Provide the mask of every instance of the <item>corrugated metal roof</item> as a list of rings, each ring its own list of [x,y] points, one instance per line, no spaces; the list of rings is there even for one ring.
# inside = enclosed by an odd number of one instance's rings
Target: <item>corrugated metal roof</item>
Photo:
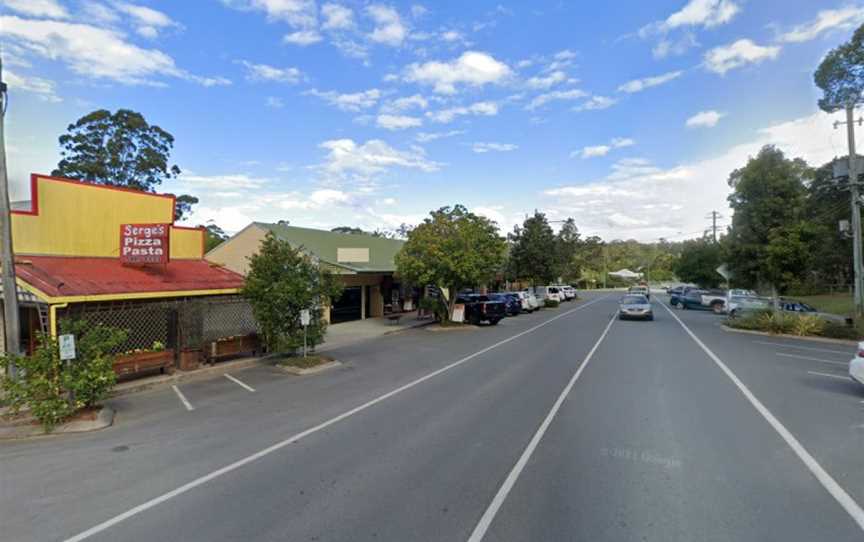
[[[241,275],[203,260],[174,260],[163,266],[136,267],[123,265],[115,258],[34,256],[22,256],[16,259],[16,273],[18,278],[51,297],[60,297],[117,294],[236,289],[243,287],[244,279]]]
[[[301,247],[306,253],[316,257],[323,262],[350,270],[359,273],[381,272],[388,273],[395,272],[395,256],[405,243],[401,240],[390,239],[364,234],[349,234],[277,224],[259,223],[254,224],[273,232],[278,238],[286,241],[295,247]],[[338,262],[337,253],[340,249],[369,248],[369,262]]]

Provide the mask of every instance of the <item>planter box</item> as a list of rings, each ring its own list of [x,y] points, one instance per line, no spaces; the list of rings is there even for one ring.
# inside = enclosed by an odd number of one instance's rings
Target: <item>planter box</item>
[[[198,369],[201,357],[201,349],[183,349],[180,353],[179,369],[183,371],[189,371]]]
[[[174,349],[166,349],[166,350],[155,352],[145,352],[118,356],[115,360],[113,366],[116,376],[122,376],[134,374],[139,372],[159,369],[162,372],[172,372],[174,364]]]
[[[257,334],[252,334],[248,335],[222,339],[209,343],[206,355],[209,362],[244,354],[253,355],[259,351],[260,347],[260,343]]]

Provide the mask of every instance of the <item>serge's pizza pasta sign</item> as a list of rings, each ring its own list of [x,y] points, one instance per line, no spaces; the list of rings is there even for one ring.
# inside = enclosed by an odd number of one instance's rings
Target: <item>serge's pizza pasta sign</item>
[[[122,224],[120,230],[120,257],[121,263],[130,264],[164,264],[169,262],[169,224]]]

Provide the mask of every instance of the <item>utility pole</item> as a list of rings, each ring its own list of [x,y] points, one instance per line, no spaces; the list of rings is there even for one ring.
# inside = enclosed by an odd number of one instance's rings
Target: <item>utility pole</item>
[[[17,289],[15,275],[11,225],[9,192],[5,148],[5,134],[4,130],[5,118],[8,102],[7,87],[2,78],[2,55],[0,55],[0,267],[0,278],[2,282],[5,328],[5,350],[8,355],[16,357],[19,353],[20,331]],[[16,377],[16,371],[14,365],[10,367],[10,377]]]
[[[713,240],[716,245],[718,240],[717,235],[717,220],[720,218],[724,218],[716,210],[711,212],[709,217],[705,218],[712,218],[712,224]]]
[[[849,154],[848,160],[849,164],[849,184],[851,195],[851,225],[853,233],[853,257],[854,279],[853,286],[855,311],[857,316],[864,316],[864,303],[862,287],[862,239],[859,195],[858,166],[855,144],[855,123],[862,124],[862,119],[854,120],[854,104],[848,104],[846,108],[846,123],[834,122],[835,129],[841,124],[846,124]]]

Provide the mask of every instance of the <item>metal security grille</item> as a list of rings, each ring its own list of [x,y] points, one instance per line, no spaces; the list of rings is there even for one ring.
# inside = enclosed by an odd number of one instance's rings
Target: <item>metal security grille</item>
[[[83,319],[94,325],[99,324],[126,330],[128,334],[127,342],[115,349],[114,353],[118,353],[130,351],[137,349],[151,349],[156,342],[160,343],[167,348],[174,348],[176,341],[176,333],[172,324],[175,320],[172,306],[161,303],[107,303],[103,304],[83,303],[72,305],[61,314],[61,322],[64,317],[79,319]]]
[[[253,314],[252,308],[246,300],[238,296],[224,296],[186,301],[180,309],[180,322],[183,347],[188,348],[200,348],[208,343],[224,338],[248,335],[258,333],[258,326]]]

